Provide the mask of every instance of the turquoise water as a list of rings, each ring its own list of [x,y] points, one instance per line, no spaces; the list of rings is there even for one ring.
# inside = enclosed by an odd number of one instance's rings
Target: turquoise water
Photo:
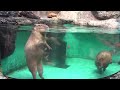
[[[88,29],[88,28],[81,27],[70,25],[65,25],[66,29],[66,33],[63,39],[63,41],[67,41],[66,54],[67,55],[66,62],[69,66],[70,65],[69,67],[65,69],[51,66],[47,65],[43,65],[44,71],[43,76],[44,74],[45,79],[95,79],[105,77],[115,73],[119,71],[120,69],[120,65],[119,65],[116,63],[120,61],[119,50],[119,48],[117,48],[117,54],[114,54],[112,58],[113,62],[113,63],[109,65],[105,72],[103,74],[99,74],[97,71],[97,69],[94,63],[96,58],[96,56],[100,51],[107,50],[112,50],[116,47],[104,43],[107,41],[114,43],[116,43],[120,41],[119,38],[119,30],[109,30],[109,33],[108,31],[96,28],[92,28]],[[24,79],[32,79],[32,76],[27,67],[24,53],[24,46],[30,34],[30,32],[22,31],[17,33],[16,46],[16,48],[13,54],[2,61],[2,65],[3,73],[8,76],[13,78]],[[23,26],[18,30],[30,30],[33,28],[30,26]],[[53,30],[52,33],[56,34],[60,34],[62,33],[58,30],[59,31],[54,31],[57,29]],[[38,75],[37,74],[37,78],[40,79]],[[51,32],[51,31],[49,31],[47,32]]]

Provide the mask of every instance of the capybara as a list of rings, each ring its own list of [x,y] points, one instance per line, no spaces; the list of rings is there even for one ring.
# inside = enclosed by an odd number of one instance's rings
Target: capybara
[[[67,43],[68,42],[64,41],[64,37],[66,33],[54,33],[50,32],[49,34],[48,32],[46,36],[51,40],[47,40],[47,43],[51,46],[52,50],[50,50],[49,57],[48,56],[49,61],[55,60],[55,67],[62,68],[66,69],[67,68],[70,66],[66,64],[66,51]]]
[[[47,17],[49,18],[56,17],[57,17],[57,14],[55,13],[48,13]]]
[[[44,35],[46,30],[50,28],[46,25],[42,24],[35,24],[35,25],[27,42],[25,46],[25,53],[27,65],[29,69],[29,70],[31,73],[33,77],[33,79],[36,79],[36,76],[37,70],[41,79],[44,79],[43,74],[42,59],[45,58],[46,52],[45,54],[45,49],[46,47],[50,49],[52,48],[47,44],[47,43]]]
[[[53,49],[45,48],[45,53],[44,62],[43,63],[51,66],[55,66],[54,62],[51,62],[53,61],[49,59],[50,53]],[[54,48],[56,46],[60,46],[62,44],[58,41],[57,37],[47,37],[46,35],[46,40],[48,44],[49,42],[49,45],[52,45],[50,43],[54,44]],[[51,47],[52,46],[50,46],[50,47]]]
[[[112,63],[112,53],[108,51],[103,51],[99,53],[98,54],[96,58],[95,65],[96,65],[99,72],[102,73],[104,72],[110,63]]]

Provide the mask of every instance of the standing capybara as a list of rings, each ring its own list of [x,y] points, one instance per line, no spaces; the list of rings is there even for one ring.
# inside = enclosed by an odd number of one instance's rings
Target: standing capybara
[[[25,53],[27,65],[29,69],[30,72],[32,73],[33,79],[36,79],[36,76],[37,70],[41,79],[44,79],[43,75],[41,74],[43,74],[42,59],[45,58],[45,53],[46,55],[45,50],[46,46],[47,48],[51,49],[51,48],[47,43],[44,35],[46,30],[50,28],[46,25],[42,24],[35,24],[35,25],[27,42],[25,46]]]
[[[108,51],[103,51],[99,53],[98,54],[96,58],[95,65],[96,65],[98,70],[100,73],[104,72],[110,63],[112,63],[112,53]]]

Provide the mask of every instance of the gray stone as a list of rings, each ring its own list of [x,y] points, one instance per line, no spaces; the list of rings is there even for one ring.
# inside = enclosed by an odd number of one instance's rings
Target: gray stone
[[[68,20],[72,20],[74,23],[75,24],[82,26],[94,27],[107,28],[111,29],[115,29],[119,28],[119,25],[117,24],[119,24],[117,20],[113,18],[104,20],[100,20],[96,18],[96,16],[92,13],[94,12],[88,11],[61,11],[58,15],[58,19]],[[117,18],[117,13],[116,16]],[[114,14],[113,15],[114,17]]]
[[[115,19],[119,17],[120,15],[120,11],[91,11],[94,16],[99,20],[104,20],[114,18]]]

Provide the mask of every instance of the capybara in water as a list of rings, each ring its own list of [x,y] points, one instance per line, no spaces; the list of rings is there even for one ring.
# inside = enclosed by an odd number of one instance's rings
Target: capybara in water
[[[55,45],[60,46],[62,44],[56,39],[58,38],[52,37],[47,37],[45,34],[45,40],[48,42],[50,42],[54,44]],[[45,48],[45,55],[44,59],[48,61],[49,63],[49,58],[48,60],[49,54],[52,49],[48,44],[47,42],[47,46],[49,46]]]
[[[112,63],[112,53],[108,51],[103,51],[99,53],[98,54],[96,58],[95,65],[96,65],[99,72],[102,73],[104,72],[110,63]]]
[[[47,44],[47,43],[44,35],[46,30],[50,28],[46,25],[42,24],[35,24],[35,25],[27,42],[25,46],[25,53],[27,65],[29,69],[29,70],[31,73],[33,77],[33,79],[36,79],[36,76],[37,70],[41,79],[44,79],[43,75],[41,74],[43,74],[42,59],[45,58],[46,52],[45,54],[45,49],[46,47],[50,49],[52,48]]]

